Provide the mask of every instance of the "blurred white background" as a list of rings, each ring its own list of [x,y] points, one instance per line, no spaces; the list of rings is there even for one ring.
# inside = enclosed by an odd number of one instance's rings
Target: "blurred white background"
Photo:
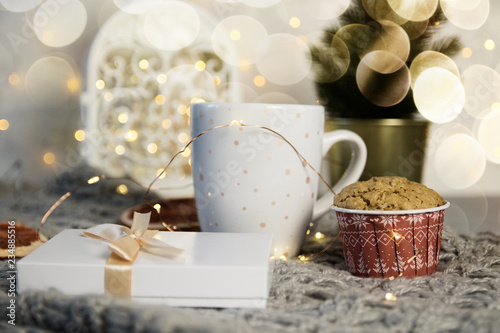
[[[19,182],[27,182],[41,186],[60,174],[80,164],[79,141],[83,139],[79,93],[87,87],[86,75],[89,48],[94,38],[108,18],[134,2],[129,0],[44,0],[0,0],[0,178],[15,174]],[[498,206],[500,195],[500,46],[499,28],[500,6],[499,1],[476,0],[472,1],[448,0],[461,10],[448,12],[450,20],[447,30],[461,36],[464,48],[454,59],[460,71],[467,96],[466,109],[456,119],[444,124],[433,124],[429,140],[429,153],[425,163],[423,183],[441,193],[444,197],[467,198],[450,213],[456,221],[456,228],[462,231],[489,230],[500,231]],[[230,38],[244,40],[236,51],[241,58],[239,63],[225,63],[239,74],[239,82],[232,82],[242,92],[241,99],[246,102],[267,101],[292,103],[315,104],[317,100],[314,89],[313,76],[307,62],[307,46],[316,42],[322,33],[349,4],[349,0],[230,0],[208,1],[182,1],[210,15],[218,29],[225,24],[239,24],[240,35]],[[290,36],[298,37],[307,44],[295,48],[288,43]],[[129,15],[145,15],[148,1],[137,1],[139,14]],[[182,17],[175,18],[187,26],[196,25],[187,14],[185,24]],[[172,29],[167,22],[159,22],[154,28]],[[251,58],[259,48],[264,52],[257,60]],[[267,54],[261,46],[267,43]],[[489,111],[486,116],[482,112],[485,108]]]

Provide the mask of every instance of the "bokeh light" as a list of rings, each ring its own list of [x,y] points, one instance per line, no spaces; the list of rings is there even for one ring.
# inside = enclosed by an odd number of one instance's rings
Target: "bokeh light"
[[[489,39],[485,41],[484,44],[485,49],[490,51],[494,49],[495,47],[495,42],[493,40]]]
[[[301,22],[299,18],[297,17],[291,17],[289,21],[289,23],[292,28],[296,28],[300,27]]]
[[[242,64],[250,65],[256,62],[256,50],[261,42],[268,36],[267,32],[263,25],[257,20],[249,16],[243,15],[234,15],[226,18],[220,21],[215,28],[212,34],[212,45],[217,55],[227,63],[238,66]]]
[[[43,159],[44,163],[48,165],[55,163],[56,159],[54,154],[50,152],[48,152],[44,154]]]
[[[314,81],[324,83],[333,82],[341,78],[348,70],[350,62],[350,54],[347,46],[342,39],[336,35],[332,37],[331,48],[325,48],[324,52],[318,54],[319,58],[319,63],[315,62],[312,63],[312,69],[311,74],[315,74]],[[328,66],[323,66],[332,70],[326,72],[320,64],[328,64]]]
[[[369,47],[373,45],[374,41],[381,39],[381,32],[377,29],[374,28],[367,25],[359,24],[349,24],[340,28],[337,32],[335,36],[339,38],[344,42],[348,49],[351,56],[358,55],[360,59],[367,53],[371,52],[370,51]]]
[[[408,0],[404,1],[398,0],[386,0],[393,11],[398,15],[407,20],[414,21],[423,21],[429,19],[435,12],[437,8],[438,4],[438,0]]]
[[[266,82],[266,80],[263,76],[259,75],[256,75],[253,80],[255,86],[260,87],[261,87],[265,86]]]
[[[454,74],[447,70],[439,67],[433,67],[423,71],[418,77],[414,85],[413,94],[415,104],[419,112],[426,118],[435,123],[446,123],[456,118],[460,113],[465,103],[465,93],[463,85],[458,78]]]
[[[306,55],[310,53],[309,48],[301,39],[293,35],[284,33],[279,33],[270,36],[263,41],[259,46],[257,50],[257,69],[266,79],[276,84],[283,85],[292,85],[298,83],[309,74],[311,67],[311,59]]]
[[[456,0],[441,0],[441,5],[443,12],[451,23],[452,23],[458,27],[467,30],[474,30],[480,28],[485,22],[488,17],[490,10],[490,5],[489,0],[470,1]]]
[[[387,0],[362,0],[363,7],[366,11],[374,20],[379,21],[388,20],[396,23],[397,24],[405,24],[408,20],[402,17],[396,13]]]
[[[15,86],[19,84],[20,82],[20,78],[18,74],[17,73],[13,73],[8,76],[8,81],[10,85]]]
[[[378,50],[390,52],[395,55],[403,61],[406,61],[408,58],[410,50],[410,40],[408,35],[404,29],[398,25],[392,22],[388,21],[380,21],[381,26],[380,35],[365,49],[363,53],[367,53]]]
[[[77,0],[72,1],[56,2],[45,2],[39,7],[33,17],[33,27],[37,37],[44,44],[51,47],[63,47],[72,43],[80,37],[84,30],[87,23],[87,12],[85,6]]]
[[[462,81],[465,89],[466,97],[466,101],[464,109],[467,113],[476,118],[481,119],[485,117],[491,110],[492,105],[496,102],[500,101],[500,74],[488,67],[483,65],[472,65],[465,70],[462,74]]]
[[[64,58],[53,56],[48,56],[39,59],[31,65],[26,75],[25,81],[26,91],[29,96],[34,102],[47,106],[52,106],[59,105],[64,102],[69,98],[70,92],[67,85],[68,81],[72,80],[76,80],[75,72],[71,65]]]
[[[0,0],[0,5],[4,7],[6,10],[14,12],[25,12],[34,8],[39,5],[42,1],[43,0]]]
[[[472,55],[472,50],[470,48],[466,47],[462,49],[462,56],[465,58],[470,58]]]
[[[76,132],[75,130],[74,136],[76,140],[80,142],[85,140],[85,131],[83,130],[77,130]]]
[[[484,149],[487,159],[493,163],[500,164],[500,110],[496,110],[489,113],[481,122],[478,129],[478,140],[481,145]]]
[[[441,3],[445,3],[450,6],[456,9],[465,11],[474,9],[474,8],[478,7],[483,0],[441,0]]]
[[[415,57],[410,66],[411,82],[411,87],[414,88],[415,82],[420,74],[425,70],[434,67],[439,67],[447,70],[454,74],[458,78],[460,79],[460,73],[458,67],[454,61],[450,58],[444,54],[439,52],[433,51],[423,51]]]
[[[128,187],[124,184],[120,184],[118,187],[117,185],[116,192],[119,194],[125,195],[126,194],[129,192]]]
[[[158,147],[156,143],[149,143],[147,146],[147,150],[150,154],[154,154],[158,151]]]
[[[125,152],[125,147],[121,145],[117,145],[115,148],[115,153],[118,155],[123,155]]]
[[[469,187],[475,184],[481,177],[485,171],[486,163],[486,157],[483,149],[479,143],[471,136],[464,134],[454,134],[443,140],[436,150],[434,164],[436,173],[442,182],[449,187],[455,189],[461,189]]]
[[[7,130],[10,126],[9,121],[5,119],[0,119],[0,130],[3,131]]]
[[[423,21],[408,21],[405,23],[400,25],[406,32],[411,40],[415,39],[423,35],[423,34],[426,30],[428,27],[429,23],[428,19]]]
[[[392,53],[387,51],[374,51],[367,54],[361,61],[358,66],[356,73],[356,80],[358,87],[363,95],[371,102],[376,105],[383,106],[391,106],[401,102],[408,92],[410,87],[410,77],[409,70],[403,61],[398,57]]]
[[[177,1],[169,1],[156,4],[151,7],[144,19],[144,33],[146,38],[151,44],[160,49],[172,51],[179,50],[189,45],[195,40],[199,33],[201,24],[197,11],[191,6],[185,3]]]

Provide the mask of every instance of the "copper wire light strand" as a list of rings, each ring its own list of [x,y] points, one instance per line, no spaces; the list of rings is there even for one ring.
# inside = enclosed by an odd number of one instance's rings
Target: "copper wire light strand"
[[[187,148],[195,141],[202,136],[207,133],[214,130],[233,126],[236,125],[243,127],[251,127],[266,130],[276,135],[282,139],[290,146],[303,162],[307,165],[319,176],[322,181],[333,194],[335,194],[332,188],[319,172],[313,167],[297,149],[291,142],[278,132],[268,127],[263,126],[259,125],[254,125],[242,123],[237,121],[234,121],[228,124],[216,126],[203,131],[194,137],[179,151],[173,156],[169,162],[164,168],[150,184],[144,196],[144,202],[149,205],[152,205],[147,202],[147,197],[150,191],[153,184],[163,175],[174,160],[178,155],[184,153]]]

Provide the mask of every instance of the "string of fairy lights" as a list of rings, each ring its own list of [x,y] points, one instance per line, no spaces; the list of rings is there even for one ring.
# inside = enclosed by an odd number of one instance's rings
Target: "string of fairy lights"
[[[147,187],[130,178],[127,179],[147,189],[144,195],[144,202],[154,209],[160,214],[161,209],[161,205],[157,203],[155,204],[148,201],[148,195],[153,188],[156,181],[161,178],[162,174],[166,173],[168,169],[176,157],[184,153],[194,141],[198,140],[204,135],[209,132],[226,128],[233,126],[246,127],[251,127],[270,132],[279,137],[293,149],[299,159],[303,161],[304,166],[308,166],[321,180],[334,195],[335,193],[328,183],[319,172],[307,160],[288,139],[278,132],[265,126],[244,124],[240,121],[234,120],[231,123],[210,128],[203,131],[188,141],[184,147],[175,154],[157,176]],[[360,224],[369,223],[386,232],[396,245],[406,241],[413,249],[414,255],[407,259],[404,264],[398,275],[387,277],[369,291],[371,293],[377,289],[381,288],[387,283],[403,276],[405,272],[409,267],[410,262],[416,259],[423,251],[419,249],[411,242],[398,232],[372,221],[358,221],[353,224]],[[93,185],[103,180],[116,180],[118,179],[104,175],[90,177],[86,182],[80,184],[60,197],[48,210],[42,218],[37,231],[40,234],[42,228],[52,213],[68,198],[80,188],[86,186]],[[303,263],[312,262],[331,248],[342,234],[342,228],[339,233],[320,251],[307,256],[303,254],[294,259]],[[391,293],[385,293],[384,301],[396,301],[397,297]],[[168,221],[162,221],[163,226],[170,232],[175,232],[176,228],[170,225]],[[314,237],[318,240],[324,239],[326,235],[320,232],[316,232]],[[308,236],[315,222],[310,222],[306,233]],[[280,256],[280,260],[287,260],[286,256]],[[272,255],[269,259],[273,260],[275,259]]]

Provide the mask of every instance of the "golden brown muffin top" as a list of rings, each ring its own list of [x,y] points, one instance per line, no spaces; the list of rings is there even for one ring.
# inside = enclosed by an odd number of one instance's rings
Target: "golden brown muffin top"
[[[382,177],[374,177],[366,181],[359,181],[349,185],[342,189],[340,193],[336,194],[334,198],[334,206],[342,208],[361,210],[406,210],[423,209],[437,207],[443,205],[447,202],[435,191],[417,182],[411,181],[404,177],[395,177],[386,176]]]

